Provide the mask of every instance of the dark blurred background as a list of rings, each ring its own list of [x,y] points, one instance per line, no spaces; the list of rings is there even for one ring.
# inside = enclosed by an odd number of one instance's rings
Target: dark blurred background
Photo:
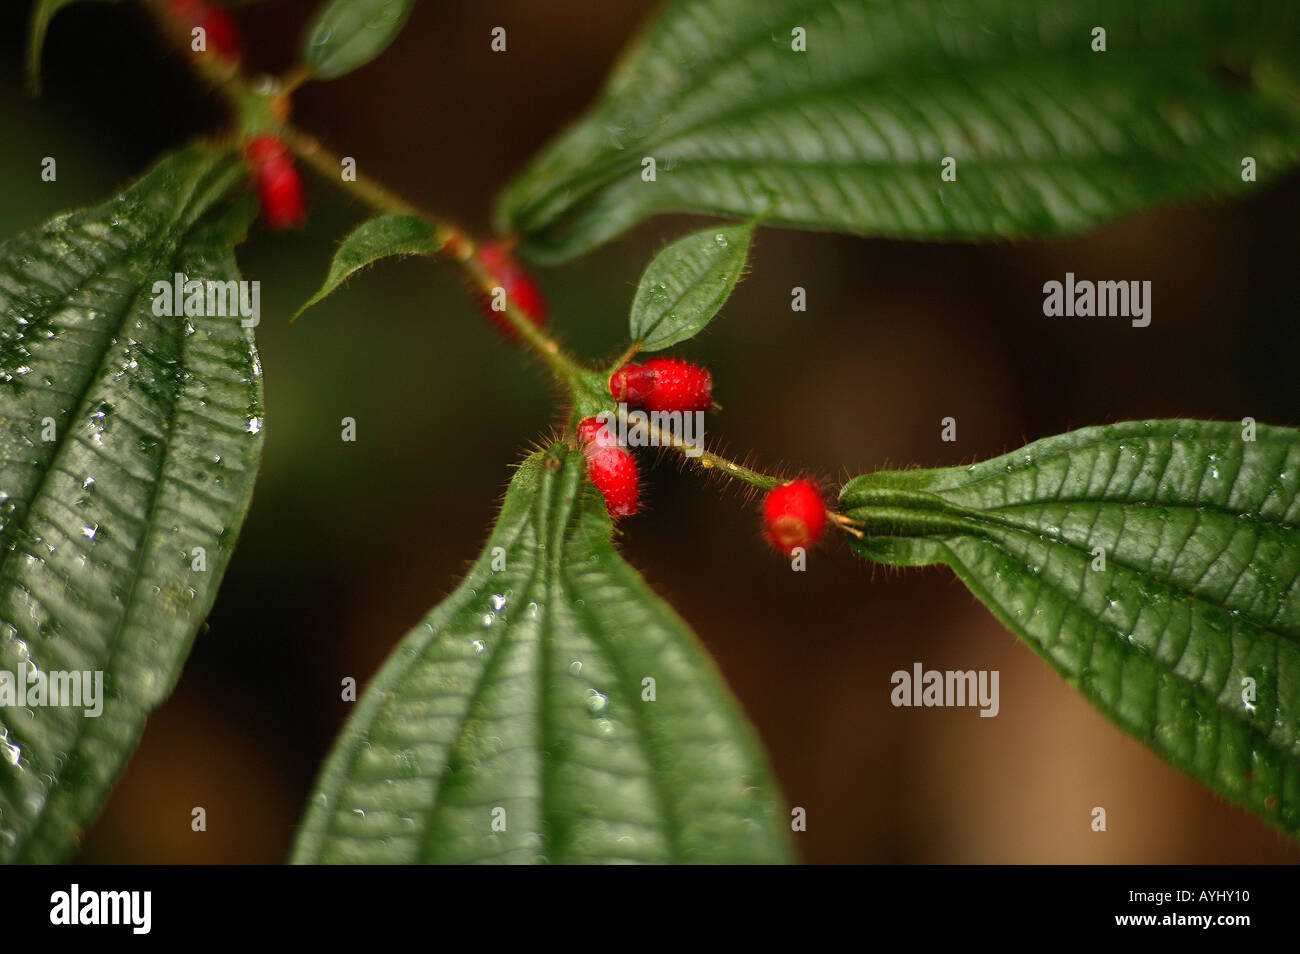
[[[260,484],[224,586],[172,699],[151,718],[141,746],[79,854],[80,862],[283,862],[309,788],[348,709],[338,692],[343,675],[364,681],[477,555],[513,462],[556,420],[546,376],[481,322],[450,267],[418,260],[384,263],[290,327],[286,318],[319,284],[336,241],[365,214],[327,183],[308,181],[314,211],[304,234],[254,233],[237,254],[246,277],[263,281],[262,349],[269,423]],[[762,229],[745,280],[709,331],[679,351],[711,366],[724,412],[710,418],[712,437],[764,467],[807,468],[832,480],[887,465],[949,465],[998,454],[1026,441],[1093,423],[1182,415],[1300,425],[1297,259],[1300,179],[1294,174],[1238,203],[1163,208],[1072,241],[974,246],[907,243]],[[838,540],[812,553],[808,572],[796,575],[760,541],[754,502],[647,456],[646,511],[625,523],[623,553],[697,630],[757,727],[790,803],[808,809],[808,830],[796,842],[806,862],[1297,862],[1300,847],[1174,770],[1105,720],[992,618],[946,570],[890,572],[861,563]],[[307,85],[296,98],[296,121],[366,171],[482,236],[495,191],[594,97],[612,61],[654,5],[646,0],[423,3],[383,58],[336,82]],[[0,235],[8,236],[61,210],[99,201],[166,151],[222,121],[222,111],[132,5],[74,5],[55,17],[45,49],[41,98],[21,95],[21,47],[29,3],[0,8]],[[563,339],[582,355],[611,356],[621,345],[634,284],[653,252],[697,222],[662,217],[574,264],[538,272]],[[1043,318],[1041,284],[1068,271],[1091,278],[1152,280],[1153,323],[1143,330],[1117,320]],[[889,674],[918,660],[928,668],[1001,670],[1001,715],[982,720],[974,709],[893,709]],[[255,69],[287,68],[316,0],[271,0],[236,9]],[[508,54],[489,52],[489,30],[508,28]],[[44,155],[58,158],[57,183],[38,181]],[[357,418],[357,443],[339,441],[340,417]],[[790,288],[807,288],[808,313],[790,312]],[[207,808],[208,832],[190,832],[192,806]],[[1092,806],[1108,810],[1108,832],[1090,831]],[[957,443],[940,442],[940,420],[957,418]]]

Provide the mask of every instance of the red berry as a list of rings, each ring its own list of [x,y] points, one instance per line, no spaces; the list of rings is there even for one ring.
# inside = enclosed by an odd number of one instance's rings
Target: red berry
[[[633,363],[628,363],[611,375],[609,382],[609,389],[612,396],[616,401],[636,407],[640,406],[654,386],[654,373],[643,366]]]
[[[488,243],[478,250],[478,258],[483,265],[495,278],[505,293],[507,303],[516,307],[539,328],[546,328],[548,320],[548,309],[542,292],[530,274],[512,258],[506,249],[496,243]],[[491,297],[481,297],[481,308],[488,321],[509,339],[518,340],[520,336],[503,311],[493,310]]]
[[[825,504],[817,487],[807,479],[798,479],[770,490],[764,501],[764,530],[771,543],[779,550],[788,555],[797,547],[808,548],[815,544],[823,532],[826,520]]]
[[[264,134],[256,137],[248,142],[244,148],[246,158],[255,167],[269,160],[289,155],[287,146],[274,136]]]
[[[189,32],[196,28],[203,28],[205,35],[205,45],[207,50],[232,63],[239,63],[242,58],[242,44],[238,28],[228,12],[200,0],[168,0],[167,4],[174,18]]]
[[[587,473],[604,497],[609,514],[615,518],[631,516],[637,512],[639,500],[638,471],[636,461],[628,451],[620,447],[594,449],[587,457]]]
[[[302,225],[306,218],[306,204],[302,182],[287,148],[275,137],[263,134],[249,142],[245,149],[245,154],[254,172],[260,194],[262,214],[268,226],[276,230]]]
[[[614,399],[652,411],[680,411],[687,412],[708,410],[712,405],[712,379],[707,369],[676,358],[661,357],[649,359],[640,365],[630,363],[611,375],[609,386]]]
[[[577,430],[578,439],[585,451],[591,445],[602,447],[617,446],[617,439],[606,423],[595,416],[583,419],[579,424]]]
[[[614,435],[602,421],[595,417],[588,417],[578,424],[578,435],[586,457],[588,476],[603,495],[609,514],[616,518],[634,515],[638,511],[639,497],[638,472],[636,461],[628,451],[617,444]]]

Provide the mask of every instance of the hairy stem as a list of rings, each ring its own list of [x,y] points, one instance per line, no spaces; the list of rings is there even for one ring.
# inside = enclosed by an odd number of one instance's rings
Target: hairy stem
[[[741,481],[763,490],[768,490],[784,482],[782,478],[757,471],[708,451],[696,453],[694,448],[670,432],[659,427],[652,422],[646,422],[646,430],[658,446],[669,447],[681,453],[688,460],[705,470],[713,470],[732,479]]]

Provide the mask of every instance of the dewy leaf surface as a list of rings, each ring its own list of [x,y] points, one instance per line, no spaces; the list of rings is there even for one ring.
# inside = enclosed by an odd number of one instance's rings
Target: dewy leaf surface
[[[604,502],[584,478],[582,454],[557,448],[531,456],[516,472],[486,551],[463,584],[406,638],[368,689],[334,749],[307,812],[293,858],[302,863],[621,862],[780,862],[789,858],[786,813],[760,747],[707,655],[688,629],[614,551]]]
[[[630,313],[630,336],[648,351],[661,350],[693,337],[708,324],[721,308],[739,280],[743,271],[754,226],[747,223],[696,232],[672,243],[655,256],[640,280]]]
[[[172,284],[175,273],[222,282],[240,279],[231,249],[251,219],[252,205],[222,201],[246,174],[236,154],[195,146],[163,160],[138,183],[100,207],[61,216],[0,246],[0,681],[15,674],[102,671],[102,714],[92,718],[78,706],[0,705],[0,861],[50,862],[67,856],[138,742],[146,715],[169,694],[195,634],[211,605],[250,499],[262,438],[261,374],[252,335],[237,316],[155,315],[154,282]]]
[[[696,0],[675,0],[629,51],[593,108],[544,152],[501,197],[498,225],[521,233],[525,251],[547,262],[584,253],[656,212],[696,211],[795,226],[904,237],[958,239],[1067,233],[1166,199],[1258,188],[1242,181],[1242,158],[1256,159],[1259,181],[1277,177],[1300,156],[1300,5],[1290,0]],[[944,157],[955,159],[956,181],[940,179]],[[1106,52],[1091,50],[1096,27],[1106,29]],[[656,160],[656,181],[643,181],[643,160]],[[792,50],[795,29],[805,30],[806,52]]]
[[[947,564],[992,611],[1106,715],[1187,773],[1294,835],[1300,834],[1300,430],[1259,425],[1254,440],[1244,440],[1241,423],[1158,420],[1088,428],[1032,443],[1022,450],[969,467],[877,473],[855,478],[841,490],[840,508],[863,525],[864,537],[852,541],[857,552],[881,563],[901,565]]]
[[[382,53],[402,29],[415,0],[331,0],[315,17],[304,33],[302,54],[304,62],[319,79],[334,79],[368,63]]]
[[[386,214],[365,222],[345,238],[333,258],[326,278],[320,289],[299,309],[295,317],[325,298],[357,271],[386,257],[431,253],[437,250],[440,244],[434,226],[421,218],[398,214]]]

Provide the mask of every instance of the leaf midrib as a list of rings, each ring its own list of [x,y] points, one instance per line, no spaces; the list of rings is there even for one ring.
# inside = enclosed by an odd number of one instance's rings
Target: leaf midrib
[[[142,564],[148,551],[148,541],[155,524],[157,509],[163,494],[169,465],[174,460],[176,448],[169,439],[174,429],[181,400],[188,386],[183,385],[164,388],[168,403],[165,425],[160,436],[164,452],[157,468],[155,479],[149,482],[149,500],[144,520],[145,533],[138,546],[130,551],[129,584],[125,598],[123,611],[112,633],[106,641],[107,652],[102,667],[108,672],[116,672],[114,664],[129,628],[134,621],[135,596],[143,579]],[[54,795],[45,799],[40,809],[32,819],[28,844],[33,847],[40,839],[41,826],[58,796]],[[75,720],[71,751],[77,750],[90,726],[87,719]],[[138,714],[147,711],[145,706],[125,693],[112,699]],[[115,328],[112,338],[116,340],[128,316],[134,313],[134,306],[145,293],[143,284],[131,305],[123,313],[123,318]],[[183,241],[167,259],[173,269],[188,256],[189,248]],[[181,362],[185,365],[192,350],[191,335],[178,335]],[[107,349],[97,371],[88,380],[87,386],[77,406],[80,411],[85,394],[100,378],[109,354]],[[52,465],[42,477],[42,488],[48,474],[55,469]],[[32,509],[29,505],[25,514],[24,525]],[[0,559],[0,565],[7,564],[6,560]],[[0,579],[5,574],[0,569]]]
[[[640,697],[640,687],[607,643],[597,639],[604,649],[606,657],[628,699],[632,703],[629,707],[632,717],[632,726],[641,744],[640,749],[650,767],[649,779],[656,805],[655,814],[661,821],[662,834],[667,843],[670,863],[680,863],[681,825],[672,809],[673,800],[664,783],[662,767],[654,758],[655,747],[650,742],[650,734],[647,729],[644,709],[635,703]],[[595,622],[594,611],[584,604],[579,612],[590,621]],[[612,572],[623,572],[623,566],[615,566]],[[600,634],[600,628],[594,627],[589,631]],[[622,561],[615,552],[612,559]],[[595,548],[589,538],[586,545]]]
[[[65,471],[55,466],[76,434],[70,424],[85,410],[87,394],[105,375],[113,342],[118,340],[127,321],[151,288],[145,280],[115,317],[107,334],[100,337],[107,342],[93,371],[84,380],[71,407],[73,411],[49,451],[48,462],[25,504],[21,517],[0,530],[0,543],[13,531],[15,540],[30,534],[35,502],[42,497],[52,473]],[[173,270],[187,249],[183,239],[172,243],[183,222],[186,232],[218,199],[209,197],[214,190],[219,195],[231,186],[235,175],[218,176],[201,203],[195,205],[195,197],[209,174],[216,168],[220,157],[204,157],[204,162],[191,178],[188,198],[174,206],[172,216],[135,254],[124,257],[152,261],[142,272],[145,276],[156,274],[160,263],[166,261]],[[140,566],[146,549],[147,538],[132,553],[127,601],[111,635],[104,641],[108,649],[102,660],[103,668],[111,673],[131,614],[132,600],[141,579]],[[34,857],[39,844],[43,824],[59,795],[56,781],[29,822],[28,831],[19,857]],[[166,446],[150,489],[150,500],[144,525],[148,536],[162,489],[162,477],[174,448]],[[0,580],[15,586],[22,585],[12,574],[12,561],[20,548],[8,546],[0,557]],[[170,399],[165,436],[171,432],[182,387],[168,387],[163,389]],[[89,727],[86,719],[74,720],[70,751],[77,751]],[[125,695],[111,699],[114,709],[120,704],[138,715],[146,709]],[[11,734],[33,745],[19,727],[8,725]],[[183,334],[178,338],[182,356],[186,353],[189,343]],[[86,287],[84,279],[61,300]],[[200,210],[193,219],[189,218],[195,207]]]
[[[976,511],[954,504],[932,492],[915,492],[939,501],[943,505],[934,511],[954,520],[959,527],[966,526],[966,532],[939,525],[933,532],[910,533],[906,536],[934,539],[941,543],[948,537],[977,535],[995,546],[997,541],[979,530],[985,527],[1003,530],[1043,541],[1049,541],[1086,556],[1092,556],[1090,551],[1056,533],[1038,529],[1028,529],[1023,525],[1010,520],[985,516],[984,511]],[[1230,614],[1229,610],[1194,592],[1183,588],[1128,563],[1117,556],[1108,555],[1108,562],[1124,569],[1147,582],[1165,590],[1174,595],[1198,602],[1221,614]],[[1300,644],[1300,634],[1275,630],[1272,623],[1259,620],[1253,613],[1238,611],[1238,617],[1253,626],[1262,633],[1266,633],[1286,642]],[[897,506],[885,508],[912,517],[912,512]],[[919,527],[915,520],[908,522],[909,530]],[[879,534],[888,539],[899,539],[898,535]],[[1021,559],[1005,551],[1023,566]],[[861,509],[871,509],[869,504]]]
[[[826,98],[840,92],[875,88],[892,80],[887,70],[872,68],[866,72],[836,81],[802,88],[782,97],[761,97],[743,102],[735,109],[705,115],[696,122],[675,130],[657,126],[631,137],[621,150],[602,149],[603,156],[584,168],[582,199],[565,202],[569,208],[577,207],[588,196],[600,192],[621,174],[640,161],[630,150],[650,144],[659,150],[708,130],[772,108],[790,108],[807,101]],[[1056,49],[1040,50],[1037,55],[1017,57],[1013,50],[1004,57],[981,61],[959,61],[963,71],[957,78],[947,75],[953,64],[936,64],[933,68],[913,74],[917,80],[939,77],[967,80],[972,73],[996,73],[1034,63],[1058,64],[1070,60],[1085,61],[1091,53],[1060,54]],[[532,198],[517,210],[522,214],[526,209],[549,205],[556,191],[572,191],[573,169],[563,166],[541,179],[544,184],[531,190]],[[664,102],[652,104],[661,112],[666,112],[676,104],[706,89],[714,74],[710,73]],[[1182,48],[1172,42],[1143,47],[1144,52],[1183,60]],[[597,122],[609,118],[607,107],[586,115],[580,122]],[[885,169],[908,165],[904,163],[846,163],[847,166],[865,165]],[[1079,163],[1085,160],[1059,151],[1054,159],[1061,162]],[[1094,153],[1087,156],[1094,161],[1113,162],[1116,154]],[[1018,161],[1032,161],[1041,165],[1046,160],[1027,157]],[[805,168],[815,163],[788,162]],[[565,140],[561,147],[571,147],[571,140]],[[719,164],[723,160],[695,160]]]
[[[1073,443],[1064,439],[1081,432],[1073,432],[1029,444],[1017,451],[1011,451],[984,461],[965,473],[988,471],[970,480],[956,468],[942,468],[900,472],[907,477],[906,483],[878,484],[867,489],[912,491],[940,494],[944,492],[966,490],[988,482],[1016,477],[1041,468],[1044,462],[1066,458],[1098,448],[1115,447],[1122,451],[1124,442],[1144,442],[1148,451],[1153,445],[1171,450],[1176,441],[1184,444],[1227,443],[1232,438],[1205,433],[1206,426],[1222,425],[1236,430],[1237,425],[1230,422],[1198,421],[1181,421],[1198,432],[1188,435],[1154,433],[1144,425],[1163,422],[1132,422],[1128,425],[1105,425],[1093,428],[1097,433],[1086,442]],[[1291,450],[1300,450],[1300,441],[1293,436],[1260,428],[1256,433],[1256,444],[1267,444]],[[928,485],[927,480],[952,476],[952,481]],[[1049,442],[1059,446],[1047,452],[1038,449]],[[1033,463],[1028,465],[1021,462],[1026,455],[1032,456]],[[1009,472],[1004,469],[1007,464],[1017,465]],[[1131,425],[1143,426],[1140,431]]]
[[[61,297],[59,308],[46,309],[42,317],[50,317],[62,310],[71,296],[85,289],[93,280],[103,276],[108,270],[122,264],[123,260],[139,259],[151,263],[141,271],[146,277],[123,307],[113,318],[106,333],[99,335],[104,344],[94,370],[84,378],[82,384],[75,393],[75,400],[67,404],[72,410],[65,424],[69,424],[78,418],[85,406],[87,395],[105,373],[112,344],[118,340],[127,321],[149,286],[147,276],[157,274],[159,264],[165,259],[173,269],[183,243],[171,241],[183,222],[187,230],[194,222],[188,216],[194,203],[194,195],[216,162],[214,157],[190,179],[191,191],[187,198],[173,207],[173,215],[133,254],[127,252],[80,282]],[[73,437],[73,428],[65,426],[58,430],[47,455],[48,463],[25,503],[21,518],[0,528],[0,545],[4,544],[14,530],[30,531],[31,504],[42,495],[55,463],[62,456],[67,441]],[[8,549],[0,558],[0,579],[5,579],[15,548]],[[33,322],[11,343],[18,344],[25,340],[37,322]],[[209,208],[216,201],[206,198],[200,208]],[[223,192],[231,183],[227,182],[220,187]]]
[[[653,105],[660,113],[666,113],[682,101],[689,99],[709,86],[721,67],[728,66],[770,40],[773,26],[789,26],[799,11],[793,8],[782,12],[765,25],[760,21],[752,30],[733,33],[736,43],[711,47],[715,55],[704,59],[703,68],[694,72],[696,80],[677,89],[664,99],[644,98],[641,105]],[[1038,56],[1025,56],[1019,48],[1009,48],[1005,60],[999,59],[977,61],[956,55],[946,48],[941,51],[944,62],[916,75],[925,76],[941,76],[951,71],[954,59],[962,67],[977,66],[1002,69],[1009,63],[1016,64],[1038,60],[1058,63],[1063,57],[1050,54],[1049,50],[1037,47]],[[655,31],[627,53],[630,59],[636,58],[639,68],[656,59],[676,65],[664,48],[672,36],[666,31]],[[872,79],[887,75],[896,64],[885,62],[868,66],[871,72],[860,74],[861,78]],[[1141,49],[1182,51],[1186,47],[1175,42],[1151,44],[1149,32]],[[585,118],[593,118],[615,110],[612,105],[586,113]],[[1082,51],[1074,55],[1080,60],[1096,54]],[[827,9],[849,5],[836,0]],[[648,133],[633,140],[639,143],[650,137]],[[1182,35],[1198,36],[1196,31],[1186,30]],[[629,73],[636,78],[634,70]],[[614,91],[607,87],[606,93]]]
[[[464,737],[464,726],[469,720],[514,640],[513,627],[506,626],[501,640],[497,643],[468,696],[454,737],[449,744],[446,758],[434,781],[428,817],[429,823],[422,841],[419,862],[426,861],[432,854],[430,839],[435,827],[434,820],[441,807],[441,796],[447,780],[451,774],[457,751]],[[490,550],[483,555],[478,567],[462,585],[464,596],[459,606],[449,607],[445,629],[454,624],[459,616],[469,610],[474,598],[470,591],[489,578],[489,571],[482,569],[488,565]],[[532,536],[531,507],[522,513],[518,527],[505,543],[507,553],[516,553],[526,535]],[[444,632],[432,631],[432,637],[398,674],[392,683],[400,684],[415,666],[419,665],[430,645],[444,637]],[[526,600],[541,575],[543,565],[539,562],[523,587],[521,599]],[[347,775],[353,775],[356,767],[354,754]]]

